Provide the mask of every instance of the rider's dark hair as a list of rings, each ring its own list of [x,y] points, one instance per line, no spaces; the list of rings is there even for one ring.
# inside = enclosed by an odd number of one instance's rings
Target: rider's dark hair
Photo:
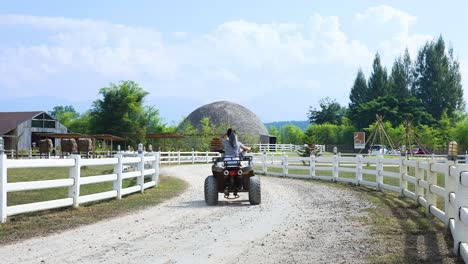
[[[229,144],[235,149],[237,145],[237,138],[234,130],[233,130],[230,135],[229,138]]]
[[[228,128],[227,132],[226,133],[226,134],[229,138],[233,130],[231,129],[233,128]]]

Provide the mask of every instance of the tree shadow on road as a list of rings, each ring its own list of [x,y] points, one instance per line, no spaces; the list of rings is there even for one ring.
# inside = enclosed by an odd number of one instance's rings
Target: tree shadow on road
[[[376,207],[369,209],[370,221],[374,227],[379,239],[383,245],[378,256],[371,258],[374,263],[464,263],[452,253],[453,245],[453,240],[451,235],[445,231],[443,224],[435,218],[426,214],[424,208],[417,205],[414,201],[407,198],[400,198],[397,194],[384,191],[377,191],[368,187],[354,186],[352,188],[365,196],[366,199],[372,201]]]

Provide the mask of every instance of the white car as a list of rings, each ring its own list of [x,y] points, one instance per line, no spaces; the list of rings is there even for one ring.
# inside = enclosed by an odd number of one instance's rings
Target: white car
[[[372,147],[371,145],[370,151],[372,155],[379,155],[388,154],[388,153],[390,150],[386,146],[382,145],[373,145]]]

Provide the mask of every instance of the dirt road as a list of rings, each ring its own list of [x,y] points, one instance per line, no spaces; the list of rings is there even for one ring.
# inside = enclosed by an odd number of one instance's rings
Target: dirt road
[[[366,263],[366,257],[375,245],[371,243],[368,228],[359,224],[359,217],[366,215],[361,210],[370,207],[370,203],[359,199],[349,191],[302,181],[281,178],[261,177],[262,191],[262,204],[258,206],[249,206],[247,194],[242,193],[240,199],[228,201],[220,197],[220,206],[210,207],[205,205],[203,193],[204,178],[210,173],[210,165],[192,165],[175,167],[162,167],[162,173],[179,177],[189,182],[192,186],[180,196],[155,207],[129,215],[113,219],[46,237],[33,239],[10,245],[0,247],[1,263],[199,263]]]

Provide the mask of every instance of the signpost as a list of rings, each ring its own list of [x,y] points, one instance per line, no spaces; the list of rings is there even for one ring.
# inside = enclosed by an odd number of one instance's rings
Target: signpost
[[[365,149],[365,132],[355,132],[354,135],[354,148],[357,149]]]

